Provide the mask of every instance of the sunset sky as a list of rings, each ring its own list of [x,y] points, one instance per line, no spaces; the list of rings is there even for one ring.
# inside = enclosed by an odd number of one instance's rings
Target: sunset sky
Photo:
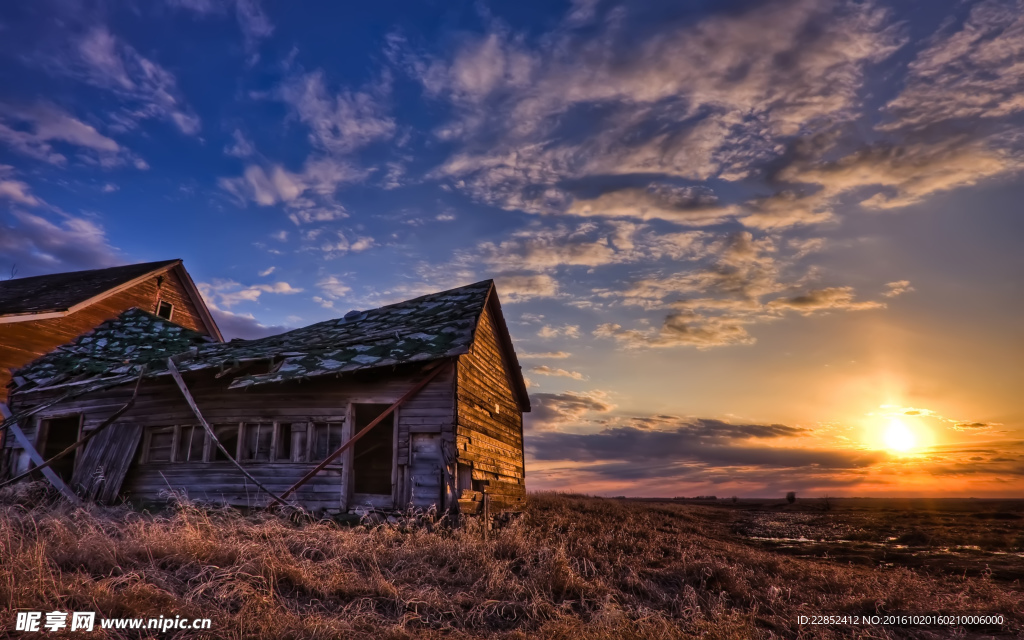
[[[1024,127],[1024,1],[829,2],[824,0],[648,2],[275,2],[255,0],[39,1],[0,4],[0,278],[182,257],[228,336],[255,337],[487,278],[495,278],[534,404],[526,423],[528,488],[646,496],[907,495],[1024,497]]]

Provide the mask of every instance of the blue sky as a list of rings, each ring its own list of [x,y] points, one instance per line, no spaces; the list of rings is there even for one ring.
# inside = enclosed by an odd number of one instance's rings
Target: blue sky
[[[274,3],[255,0],[173,0],[142,2],[41,1],[0,6],[0,274],[22,276],[181,256],[229,335],[254,337],[490,277],[495,277],[537,409],[527,422],[531,480],[534,486],[619,494],[763,493],[794,489],[819,493],[986,495],[1018,494],[1024,463],[1021,387],[1022,163],[1024,91],[1024,5],[1020,2],[851,2],[816,0],[663,3],[559,2]],[[891,445],[902,429],[915,444],[905,451]]]

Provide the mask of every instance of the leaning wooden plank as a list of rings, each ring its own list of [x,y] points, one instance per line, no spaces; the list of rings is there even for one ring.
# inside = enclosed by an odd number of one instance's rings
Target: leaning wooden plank
[[[423,388],[446,367],[437,365],[424,379],[419,382],[365,427],[353,436],[338,449],[328,456],[312,470],[285,492],[282,496],[286,497],[314,477],[317,473],[328,465],[389,415],[398,407],[415,395]]]
[[[9,422],[8,428],[16,440],[29,456],[30,460],[40,469],[45,478],[67,498],[73,504],[80,504],[79,498],[63,481],[53,470],[46,466],[41,456],[20,428],[17,422]],[[0,403],[0,413],[6,421],[12,415],[5,403]]]
[[[108,503],[113,502],[117,497],[142,435],[143,427],[138,424],[120,424],[105,432],[87,445],[77,461],[71,483],[85,499]]]

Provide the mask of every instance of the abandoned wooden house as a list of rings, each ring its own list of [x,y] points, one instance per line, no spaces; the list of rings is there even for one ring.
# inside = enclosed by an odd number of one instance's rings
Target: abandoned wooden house
[[[371,507],[384,510],[434,507],[476,512],[485,493],[494,508],[517,508],[525,498],[522,412],[531,410],[526,389],[492,280],[330,320],[266,338],[215,343],[205,336],[140,309],[132,309],[15,372],[9,406],[31,446],[7,443],[13,477],[31,471],[30,448],[47,461],[62,451],[73,450],[49,466],[81,498],[110,502],[124,498],[135,503],[166,499],[168,490],[183,491],[189,498],[248,507],[284,501],[310,510],[343,511]]]
[[[179,259],[124,266],[13,279],[0,281],[0,402],[5,402],[11,369],[19,368],[133,307],[149,311],[182,326],[220,340],[221,334],[198,290]]]

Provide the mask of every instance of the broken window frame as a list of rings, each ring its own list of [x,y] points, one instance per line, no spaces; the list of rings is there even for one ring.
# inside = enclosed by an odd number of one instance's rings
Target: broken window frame
[[[157,302],[156,311],[155,315],[166,320],[171,321],[173,316],[174,310],[174,305],[171,303],[164,300],[158,300]],[[165,305],[167,309],[167,315],[165,316],[161,312]]]
[[[248,464],[295,463],[300,464],[317,463],[342,445],[346,437],[352,437],[345,432],[346,419],[338,416],[317,416],[296,420],[271,420],[249,419],[235,423],[216,423],[211,426],[237,462]],[[148,426],[144,428],[139,455],[135,458],[139,463],[176,464],[221,463],[229,461],[217,459],[218,449],[201,425],[186,424],[167,426]],[[153,435],[172,433],[171,455],[169,460],[152,461],[151,452]],[[202,444],[197,454],[197,442],[194,435],[191,456],[186,460],[181,449],[196,429],[202,434]],[[251,437],[258,437],[265,445],[263,457],[252,458]],[[325,428],[330,430],[326,443],[322,442],[318,451],[318,441]],[[233,439],[234,447],[226,444]]]

